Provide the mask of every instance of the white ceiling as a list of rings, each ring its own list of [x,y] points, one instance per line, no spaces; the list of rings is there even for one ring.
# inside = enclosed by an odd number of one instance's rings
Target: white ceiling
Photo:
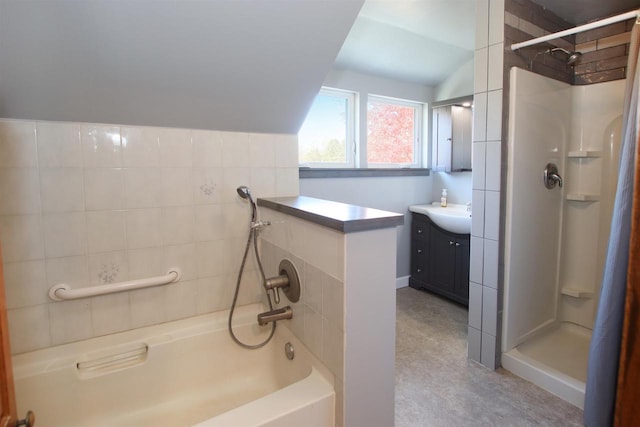
[[[336,68],[344,68],[384,77],[432,86],[436,86],[448,77],[453,71],[473,58],[475,34],[475,0],[367,0],[361,10],[335,62]]]

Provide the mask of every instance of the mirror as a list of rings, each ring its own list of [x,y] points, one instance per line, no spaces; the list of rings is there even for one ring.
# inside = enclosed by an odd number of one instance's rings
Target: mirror
[[[432,110],[432,170],[436,172],[463,172],[472,170],[471,157],[472,131],[473,103],[473,96],[434,103]]]

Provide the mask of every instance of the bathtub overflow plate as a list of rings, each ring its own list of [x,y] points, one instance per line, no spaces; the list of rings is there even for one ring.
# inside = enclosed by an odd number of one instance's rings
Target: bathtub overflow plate
[[[285,354],[288,360],[293,360],[295,356],[294,348],[292,344],[289,342],[288,341],[285,345],[284,350],[285,348]]]

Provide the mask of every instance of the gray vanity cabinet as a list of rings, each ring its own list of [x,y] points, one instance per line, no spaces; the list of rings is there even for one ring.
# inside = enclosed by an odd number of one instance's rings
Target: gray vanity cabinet
[[[469,269],[470,236],[457,234],[444,230],[436,225],[426,215],[412,213],[411,259],[411,276],[408,284],[413,288],[431,291],[462,304],[468,305]]]

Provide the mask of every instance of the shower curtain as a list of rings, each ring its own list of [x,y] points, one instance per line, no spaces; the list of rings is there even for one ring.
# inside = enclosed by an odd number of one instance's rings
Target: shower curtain
[[[585,400],[584,420],[587,427],[602,427],[612,425],[616,400],[616,390],[623,323],[628,270],[630,266],[629,255],[634,176],[636,167],[635,154],[639,136],[638,111],[640,76],[639,58],[640,38],[640,25],[637,20],[632,31],[628,63],[623,122],[624,129],[620,155],[620,166],[606,261],[598,310],[590,347],[588,371]]]
[[[636,148],[636,157],[635,176],[630,245],[626,300],[617,391],[615,413],[615,426],[640,426],[640,413],[636,408],[640,395],[640,171],[640,142]]]

